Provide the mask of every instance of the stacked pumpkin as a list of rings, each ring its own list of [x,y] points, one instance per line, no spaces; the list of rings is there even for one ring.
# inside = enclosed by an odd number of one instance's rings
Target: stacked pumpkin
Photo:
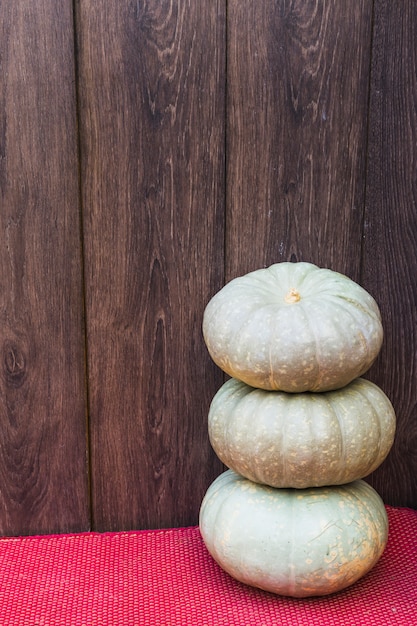
[[[207,549],[224,570],[240,581],[278,594],[299,597],[330,594],[349,586],[369,571],[379,559],[387,543],[388,525],[385,507],[378,493],[363,479],[383,463],[393,443],[395,430],[395,413],[390,401],[378,386],[361,377],[370,367],[380,350],[383,334],[379,309],[371,295],[355,282],[342,274],[307,263],[279,263],[232,280],[210,300],[204,313],[203,334],[209,352],[216,364],[232,377],[218,391],[211,404],[208,419],[210,441],[218,457],[229,469],[214,481],[205,495],[200,512],[200,530]]]

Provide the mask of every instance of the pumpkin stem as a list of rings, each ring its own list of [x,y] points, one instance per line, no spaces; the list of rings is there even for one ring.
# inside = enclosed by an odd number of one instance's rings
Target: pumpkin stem
[[[291,288],[284,298],[285,302],[289,303],[290,304],[298,302],[301,298],[300,294],[297,289],[293,288]]]

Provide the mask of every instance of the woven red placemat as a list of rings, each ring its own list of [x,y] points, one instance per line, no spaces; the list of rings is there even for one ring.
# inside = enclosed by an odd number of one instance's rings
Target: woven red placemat
[[[234,580],[221,570],[208,554],[197,527],[161,530],[99,534],[95,533],[34,537],[6,538],[0,539],[0,624],[6,626],[105,626],[198,626],[202,625],[229,626],[319,626],[417,626],[417,510],[387,507],[390,524],[389,542],[382,558],[370,573],[350,588],[338,594],[321,598],[297,599],[284,598],[246,586]]]

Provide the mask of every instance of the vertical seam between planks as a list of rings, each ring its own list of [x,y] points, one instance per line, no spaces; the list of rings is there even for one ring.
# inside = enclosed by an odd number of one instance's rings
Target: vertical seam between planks
[[[76,119],[76,132],[78,175],[78,197],[79,219],[79,231],[81,255],[81,269],[83,321],[84,343],[84,378],[85,400],[85,421],[87,484],[89,512],[88,510],[90,530],[94,529],[94,520],[92,496],[91,462],[90,409],[88,351],[87,318],[86,293],[85,245],[84,232],[84,210],[82,188],[82,157],[81,140],[80,83],[80,77],[78,51],[78,26],[79,22],[78,15],[80,10],[76,8],[80,0],[73,0],[72,4],[73,18],[73,42],[74,64],[74,72]]]
[[[364,189],[364,195],[362,213],[361,235],[359,276],[361,281],[363,280],[364,264],[364,252],[365,226],[366,216],[368,201],[368,182],[370,131],[371,99],[373,62],[374,48],[375,9],[375,0],[372,0],[371,26],[370,33],[370,40],[369,44],[370,48],[369,55],[368,85],[367,104],[366,130],[365,149],[365,159],[364,170],[365,174]]]
[[[228,139],[229,135],[228,131],[229,119],[228,115],[229,109],[229,83],[228,70],[229,62],[229,0],[225,0],[225,40],[224,44],[225,48],[224,53],[224,130],[224,196],[223,241],[223,268],[222,287],[229,278],[228,273],[228,250],[227,246],[228,234],[228,221],[229,204],[228,200],[229,196],[228,187],[228,170],[229,158]],[[222,379],[223,384],[226,380],[226,376],[223,372]],[[223,463],[223,468],[227,467]]]
[[[224,218],[223,222],[224,226],[223,239],[223,285],[228,278],[228,253],[227,246],[229,201],[228,200],[229,196],[228,189],[228,167],[229,161],[228,138],[229,134],[228,131],[229,119],[228,115],[229,109],[229,83],[228,74],[229,40],[229,0],[225,0],[225,39],[224,84],[224,171]]]

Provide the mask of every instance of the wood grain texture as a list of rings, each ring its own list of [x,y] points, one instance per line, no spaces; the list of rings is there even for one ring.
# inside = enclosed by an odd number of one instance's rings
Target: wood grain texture
[[[416,163],[417,159],[417,4],[410,0],[395,2],[376,0],[375,7],[371,85],[368,164],[363,266],[363,282],[380,304],[385,332],[385,338],[381,353],[372,371],[372,378],[385,391],[392,401],[397,414],[398,423],[395,444],[387,460],[371,478],[372,483],[390,504],[417,507],[417,394],[414,382],[417,376],[417,255],[417,223],[416,219],[417,191]]]
[[[162,527],[196,524],[203,493],[222,467],[209,444],[207,426],[208,406],[224,377],[210,359],[202,339],[201,324],[205,304],[227,279],[274,262],[306,260],[341,271],[364,285],[377,300],[382,312],[386,341],[369,375],[392,400],[399,421],[394,448],[382,466],[368,479],[389,504],[417,507],[417,397],[414,383],[417,373],[417,229],[416,225],[417,67],[417,7],[413,1],[349,0],[345,2],[309,0],[210,0],[196,3],[189,0],[66,1],[20,0],[2,4],[0,43],[0,535]]]
[[[221,467],[208,442],[207,413],[212,396],[221,384],[221,374],[211,362],[202,340],[201,325],[204,306],[223,281],[224,241],[224,198],[225,4],[219,0],[199,3],[166,0],[117,3],[80,0],[77,4],[82,150],[82,169],[85,242],[92,481],[94,527],[99,530],[178,526],[196,523],[203,494]]]
[[[249,0],[230,0],[228,4],[228,75],[227,228],[226,233],[227,279],[279,261],[308,261],[343,272],[355,279],[359,278],[365,180],[366,134],[372,12],[372,2],[368,0],[342,2],[309,0],[279,0],[275,2],[253,2]]]
[[[0,533],[14,535],[35,533],[79,531],[89,529],[89,502],[87,469],[82,278],[80,242],[76,111],[72,9],[70,2],[60,2],[58,8],[53,0],[18,0],[2,4],[0,44],[1,73],[0,80],[1,123],[0,136],[0,433]]]

